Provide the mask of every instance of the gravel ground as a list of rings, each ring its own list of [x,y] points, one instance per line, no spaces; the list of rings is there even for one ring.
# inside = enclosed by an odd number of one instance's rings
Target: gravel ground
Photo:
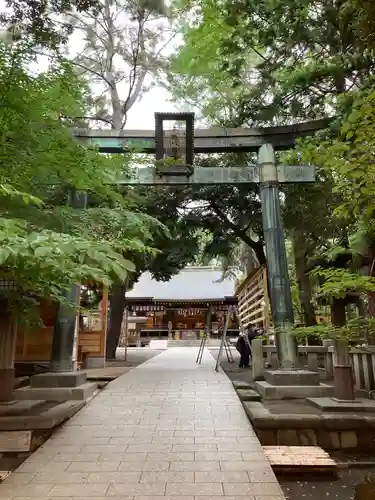
[[[375,479],[375,467],[373,468],[361,468],[341,469],[339,477],[336,481],[328,480],[305,480],[287,479],[283,477],[277,477],[287,500],[323,500],[324,498],[342,500],[357,500],[355,497],[355,489],[357,485],[363,484],[369,475]],[[241,369],[238,367],[239,355],[235,349],[231,349],[234,360],[234,363],[229,363],[224,355],[222,356],[221,363],[222,368],[231,380],[240,380],[252,383],[251,369]],[[359,462],[363,461],[375,463],[375,456],[366,456],[358,455],[354,457],[348,454],[340,453],[333,457],[339,462],[344,463],[350,461]],[[213,357],[217,360],[218,349],[213,348],[209,349]],[[366,495],[366,500],[375,500],[375,489],[373,494]],[[358,500],[362,500],[361,496]]]
[[[340,478],[336,481],[306,481],[298,480],[292,481],[282,478],[278,478],[287,500],[296,500],[302,498],[308,500],[321,500],[325,498],[341,500],[352,500],[356,499],[356,486],[364,483],[367,476],[371,475],[375,479],[375,468],[369,469],[345,469],[340,472]],[[365,495],[366,500],[375,500],[375,488],[372,494]]]

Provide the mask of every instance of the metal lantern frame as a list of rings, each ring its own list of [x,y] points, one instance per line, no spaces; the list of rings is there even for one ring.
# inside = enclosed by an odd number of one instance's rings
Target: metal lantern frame
[[[185,112],[177,113],[174,112],[170,113],[155,113],[155,160],[161,162],[166,159],[164,155],[166,149],[164,129],[164,122],[169,121],[177,121],[185,123],[185,153],[184,161],[181,165],[177,163],[172,165],[160,163],[156,165],[156,174],[160,177],[170,177],[181,176],[190,177],[194,171],[194,122],[195,114],[192,112]]]

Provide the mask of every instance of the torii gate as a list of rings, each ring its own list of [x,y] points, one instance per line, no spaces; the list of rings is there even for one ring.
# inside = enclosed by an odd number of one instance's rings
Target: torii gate
[[[102,153],[123,153],[125,149],[133,148],[146,153],[154,153],[157,161],[154,167],[135,167],[127,177],[112,180],[117,184],[168,185],[184,185],[245,184],[256,183],[260,185],[260,192],[263,226],[268,266],[267,267],[272,317],[275,333],[277,351],[281,368],[290,369],[298,367],[297,346],[292,330],[294,322],[292,301],[279,196],[279,183],[310,183],[315,181],[315,168],[311,166],[276,165],[275,151],[293,148],[297,137],[311,135],[316,131],[327,126],[327,120],[320,120],[288,126],[258,129],[201,129],[194,132],[194,113],[155,113],[155,131],[99,130],[74,130],[74,136],[88,145],[96,146]],[[67,318],[65,314],[60,314],[55,328],[53,345],[52,364],[56,371],[66,371],[71,364],[74,333],[74,320]],[[251,152],[258,151],[258,164],[254,165],[227,167],[194,167],[194,153],[226,152],[240,151]],[[178,145],[171,144],[175,138],[181,139],[179,133],[164,132],[163,125],[165,121],[185,121],[185,130],[183,154],[178,152]],[[75,192],[70,198],[70,203],[76,207],[86,208],[86,196]],[[163,164],[163,159],[169,158],[176,160],[173,164]],[[76,296],[75,287],[71,288],[70,299]]]

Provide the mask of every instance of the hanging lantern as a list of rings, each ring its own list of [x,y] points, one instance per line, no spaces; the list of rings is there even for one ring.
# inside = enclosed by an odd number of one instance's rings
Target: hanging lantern
[[[156,175],[155,182],[172,183],[176,183],[176,178],[180,178],[183,184],[193,174],[194,170],[193,166],[194,160],[194,113],[155,113],[155,143]],[[164,130],[164,122],[171,121],[176,122],[171,130]]]

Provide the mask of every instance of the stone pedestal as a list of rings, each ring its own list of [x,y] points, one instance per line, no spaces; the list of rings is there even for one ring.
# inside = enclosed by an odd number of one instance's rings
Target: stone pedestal
[[[86,372],[79,371],[75,372],[46,373],[35,375],[31,378],[31,388],[58,388],[77,387],[87,382],[87,377]]]
[[[85,372],[62,372],[58,373],[48,373],[36,375],[31,378],[31,383],[30,387],[16,389],[15,394],[16,399],[21,399],[53,401],[84,400],[93,395],[97,388],[97,383],[87,382],[87,376]]]
[[[86,357],[84,365],[80,368],[87,369],[91,369],[104,368],[106,367],[106,363],[105,356],[90,356]]]
[[[319,373],[306,370],[269,370],[265,372],[265,381],[271,385],[282,386],[298,385],[307,386],[312,386],[319,385]]]
[[[266,370],[264,374],[265,381],[256,381],[254,387],[263,399],[303,399],[307,397],[329,397],[333,395],[333,387],[319,383],[319,373],[306,370]]]
[[[335,339],[334,344],[334,377],[335,397],[339,400],[347,401],[355,399],[354,386],[354,381],[352,368],[350,360],[349,347],[347,340]]]
[[[334,368],[334,379],[335,397],[339,400],[347,401],[350,400],[354,400],[355,396],[353,382],[353,374],[351,366],[337,366],[337,364]]]
[[[329,380],[333,378],[333,360],[332,356],[328,353],[325,359],[326,380]],[[332,347],[334,346],[334,341],[330,339],[327,339],[323,340],[323,346],[328,350]]]
[[[339,400],[333,397],[334,398],[308,398],[307,401],[324,412],[330,412],[328,413],[337,412],[342,412],[346,413],[355,412],[364,412],[375,413],[375,401],[367,399],[346,400]]]

